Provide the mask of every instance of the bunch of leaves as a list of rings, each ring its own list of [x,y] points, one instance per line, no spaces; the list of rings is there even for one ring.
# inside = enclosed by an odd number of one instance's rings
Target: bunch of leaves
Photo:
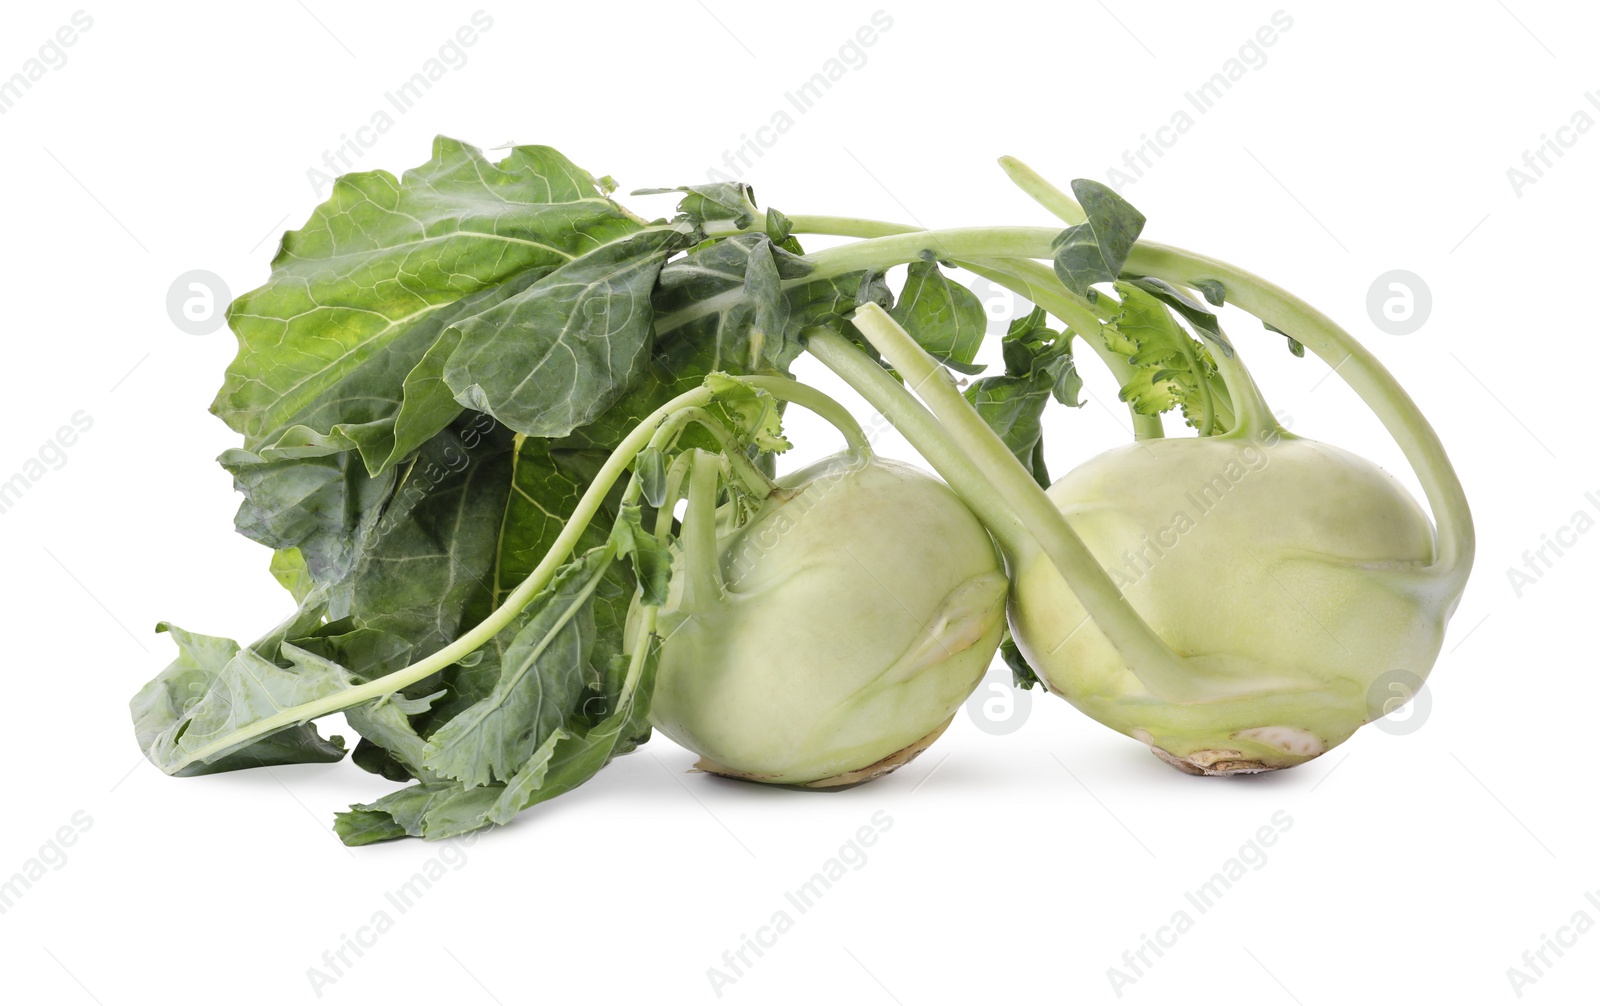
[[[786,232],[712,241],[703,228],[751,210],[743,187],[687,190],[676,219],[645,221],[611,200],[611,188],[548,147],[519,147],[492,163],[473,147],[440,137],[429,162],[397,178],[383,170],[344,175],[302,228],[285,233],[266,284],[235,299],[227,314],[240,347],[212,409],[243,438],[219,459],[242,494],[237,530],[273,549],[272,569],[299,607],[281,626],[248,646],[163,624],[180,649],[176,660],[132,700],[137,737],[148,757],[165,771],[185,775],[344,757],[345,743],[286,713],[339,702],[340,694],[434,654],[480,624],[546,556],[610,452],[640,420],[714,372],[785,372],[807,324],[841,321],[869,285],[861,274],[804,283],[809,267]],[[570,789],[646,737],[650,662],[628,688],[624,630],[630,602],[666,568],[638,530],[644,519],[612,493],[557,578],[486,646],[406,688],[346,710],[360,767],[413,786],[339,818],[339,833],[352,845],[407,834],[435,838],[510,819],[519,810]],[[733,304],[680,326],[660,325],[673,312],[731,291]],[[769,465],[772,440],[743,448]],[[691,434],[683,446],[716,446]]]

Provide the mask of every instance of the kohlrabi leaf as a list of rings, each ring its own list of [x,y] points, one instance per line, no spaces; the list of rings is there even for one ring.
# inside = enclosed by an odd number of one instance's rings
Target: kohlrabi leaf
[[[793,343],[795,332],[789,323],[791,303],[781,287],[784,281],[800,279],[812,268],[802,258],[774,245],[765,234],[740,234],[703,245],[663,268],[654,303],[658,313],[666,314],[721,295],[731,299],[716,315],[717,320],[703,319],[690,326],[714,344],[719,363],[711,369],[751,370],[769,366],[782,371],[800,351]],[[682,338],[682,333],[674,332],[671,337]]]
[[[473,625],[498,605],[539,565],[563,529],[585,488],[607,456],[600,450],[552,449],[550,440],[518,436],[512,460],[509,491],[500,497],[504,510],[490,522],[496,538],[488,550],[490,588],[466,606],[461,624]],[[591,654],[590,681],[597,680],[622,648],[622,630],[633,589],[633,581],[625,563],[612,563],[592,602],[596,632]],[[485,657],[445,669],[438,682],[447,694],[415,725],[425,735],[492,692],[499,678],[498,661]],[[582,552],[605,545],[615,515],[620,486],[608,498],[596,518],[580,536],[577,551]]]
[[[347,722],[362,738],[352,753],[352,760],[362,769],[396,781],[433,778],[422,765],[423,740],[412,725],[412,718],[424,714],[443,693],[437,692],[414,699],[395,693],[343,710]],[[333,673],[325,664],[341,666],[357,684],[403,668],[410,661],[414,648],[405,638],[378,630],[355,627],[352,619],[343,619],[318,628],[313,635],[289,641],[297,668],[310,668],[319,673]]]
[[[357,538],[357,555],[347,576],[329,587],[330,614],[336,618],[354,615],[368,628],[390,632],[411,641],[419,658],[454,640],[475,621],[468,612],[487,610],[501,523],[509,499],[512,464],[512,434],[480,414],[469,413],[433,439],[399,472],[391,498]]]
[[[594,628],[591,600],[614,556],[614,550],[601,547],[568,564],[526,609],[515,634],[505,643],[492,648],[489,658],[498,664],[498,680],[490,694],[456,715],[429,737],[423,761],[429,770],[472,787],[507,781],[572,714],[588,682]]]
[[[1150,294],[1183,317],[1196,332],[1220,348],[1226,357],[1234,356],[1234,350],[1220,329],[1220,322],[1215,313],[1173,285],[1154,277],[1139,277],[1129,281],[1133,285]]]
[[[384,170],[341,176],[330,197],[301,229],[285,233],[267,285],[237,297],[227,313],[240,347],[212,410],[245,436],[244,450],[327,451],[319,436],[361,450],[368,470],[379,471],[405,453],[395,442],[394,417],[406,392],[405,378],[437,342],[444,320],[456,321],[476,306],[471,297],[529,272],[546,273],[639,226],[636,220],[601,194],[591,176],[546,147],[519,147],[498,163],[490,163],[475,147],[440,137],[429,162],[398,179]],[[430,418],[414,436],[432,436],[427,426],[449,407],[429,405]]]
[[[1070,335],[1049,329],[1043,309],[1035,307],[1029,314],[1012,322],[1002,344],[1006,374],[977,379],[963,394],[1040,485],[1047,487],[1051,482],[1042,456],[1042,415],[1051,398],[1077,408],[1083,403],[1077,398],[1081,385],[1070,350]]]
[[[309,570],[303,555],[298,547],[275,549],[269,564],[269,569],[275,580],[289,592],[298,605],[302,603],[315,587],[316,583]]]
[[[455,324],[461,339],[445,365],[444,378],[457,400],[528,436],[562,437],[599,416],[639,379],[648,363],[653,319],[650,296],[664,260],[683,245],[685,235],[677,228],[653,227],[615,238],[562,265],[498,305]]]
[[[760,213],[753,202],[753,191],[749,185],[739,182],[710,182],[704,184],[666,188],[649,188],[634,190],[633,195],[652,195],[679,192],[685,193],[678,206],[680,217],[697,228],[710,221],[728,221],[738,228],[748,227]]]
[[[1096,181],[1079,179],[1072,181],[1072,189],[1087,218],[1085,222],[1067,228],[1055,239],[1054,268],[1057,275],[1068,289],[1081,296],[1090,296],[1092,284],[1112,281],[1117,278],[1145,223],[1145,217],[1110,188]]]
[[[1292,336],[1268,322],[1262,320],[1263,327],[1270,331],[1285,337],[1291,354],[1297,357],[1304,357],[1304,346]]]
[[[274,662],[285,649],[293,660],[293,647],[285,647],[284,637],[308,632],[321,616],[321,602],[316,600],[251,647],[244,648],[230,640],[191,633],[164,622],[157,629],[170,634],[179,647],[179,656],[130,702],[139,744],[150,761],[167,774],[196,775],[261,766],[341,760],[345,752],[341,738],[323,739],[310,723],[289,724],[273,732],[230,744],[224,742],[240,729],[302,703],[329,696],[350,686],[350,677],[335,665],[320,667],[283,666]]]
[[[361,539],[377,520],[397,481],[393,470],[372,478],[353,451],[268,462],[249,452],[229,449],[219,459],[244,497],[235,516],[235,527],[242,535],[276,550],[296,549],[309,576],[315,583],[328,584],[343,580],[357,561]]]
[[[1050,400],[1052,383],[1047,376],[1036,371],[1026,376],[992,376],[978,379],[963,393],[989,427],[997,433],[1005,444],[1042,487],[1050,484],[1048,473],[1039,462],[1038,451],[1042,436],[1042,418],[1045,407]]]
[[[1220,432],[1226,428],[1215,412],[1214,388],[1220,380],[1206,350],[1178,325],[1160,299],[1131,283],[1118,282],[1115,287],[1121,302],[1117,315],[1101,328],[1112,351],[1128,358],[1135,372],[1119,393],[1140,414],[1152,415],[1179,408],[1188,422],[1205,433]]]
[[[1208,303],[1215,307],[1224,306],[1226,293],[1224,284],[1216,280],[1200,280],[1193,283],[1194,287],[1202,293]]]
[[[337,815],[334,829],[347,845],[361,845],[408,836],[436,840],[459,835],[492,824],[506,824],[520,812],[584,784],[615,757],[633,750],[649,733],[648,712],[659,655],[659,644],[653,636],[637,682],[609,697],[609,711],[588,729],[576,724],[554,731],[507,782],[469,788],[453,782],[419,783]]]
[[[627,562],[632,568],[642,604],[659,607],[666,603],[672,564],[671,552],[643,524],[643,510],[638,504],[627,504],[622,509],[613,527],[611,539],[619,559]]]
[[[889,313],[928,353],[945,364],[964,373],[975,373],[983,368],[971,366],[985,335],[988,318],[982,302],[966,287],[951,280],[930,257],[909,263],[907,278],[898,300]]]
[[[1042,683],[1017,646],[1008,628],[1002,639],[1000,649],[1002,658],[1012,672],[1015,687],[1026,690],[1036,687],[1042,687]]]

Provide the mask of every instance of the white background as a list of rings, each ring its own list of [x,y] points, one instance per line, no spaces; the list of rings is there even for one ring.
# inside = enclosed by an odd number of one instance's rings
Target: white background
[[[1188,779],[1056,699],[1038,694],[1020,731],[992,737],[962,713],[941,743],[900,773],[838,795],[765,790],[685,773],[692,756],[660,738],[569,796],[456,850],[409,841],[347,851],[329,833],[332,812],[393,788],[347,763],[173,781],[140,761],[124,703],[172,654],[156,620],[251,639],[288,610],[260,547],[231,532],[235,495],[213,459],[234,436],[205,411],[234,348],[227,330],[190,336],[168,319],[167,288],[185,270],[210,269],[238,293],[264,280],[279,231],[302,222],[319,199],[307,174],[479,9],[475,3],[108,4],[54,68],[0,116],[5,322],[0,481],[22,468],[78,409],[94,426],[0,521],[6,629],[0,879],[23,867],[80,810],[91,822],[54,868],[0,916],[0,967],[7,1001],[128,1003],[195,998],[278,1004],[316,999],[308,974],[431,857],[458,864],[321,994],[324,1001],[716,1002],[708,971],[783,908],[796,923],[721,996],[744,1003],[1114,1002],[1110,970],[1183,907],[1196,924],[1120,994],[1130,1002],[1514,1002],[1507,970],[1582,912],[1600,921],[1594,830],[1595,586],[1600,534],[1587,534],[1518,598],[1505,572],[1600,497],[1593,438],[1598,129],[1582,135],[1545,176],[1517,193],[1506,174],[1598,91],[1595,7],[1531,0],[1293,5],[1291,30],[1125,194],[1151,218],[1145,234],[1264,272],[1343,322],[1397,374],[1441,432],[1476,507],[1479,561],[1428,690],[1427,720],[1403,736],[1370,728],[1306,767],[1253,780]],[[987,3],[884,6],[893,22],[855,67],[744,173],[763,201],[790,212],[855,214],[941,225],[1050,222],[993,164],[1011,152],[1052,178],[1103,177],[1271,18],[1275,4]],[[544,142],[629,188],[700,182],[879,10],[875,3],[669,2],[485,6],[493,28],[357,165],[399,171],[423,162],[438,131],[484,146]],[[1277,336],[1235,325],[1259,381],[1295,428],[1404,471],[1397,449],[1322,361],[1289,357]],[[1091,358],[1087,407],[1051,414],[1055,471],[1125,438],[1114,389]],[[1368,285],[1398,267],[1427,281],[1433,313],[1413,335],[1384,335],[1367,316]],[[1576,943],[1520,993],[1530,1002],[1577,1003],[1600,981],[1600,934],[1562,931]],[[880,810],[893,821],[865,862],[801,916],[784,900]],[[0,14],[0,78],[18,70],[77,8],[36,2]],[[1203,916],[1184,901],[1280,811],[1292,821],[1266,857]]]

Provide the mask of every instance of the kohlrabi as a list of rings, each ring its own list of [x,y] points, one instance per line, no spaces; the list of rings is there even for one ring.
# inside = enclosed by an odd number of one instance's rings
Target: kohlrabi
[[[700,755],[706,771],[766,782],[830,786],[866,780],[903,764],[935,740],[988,669],[1005,625],[1006,576],[990,536],[952,490],[914,467],[878,459],[863,444],[780,479],[779,488],[744,515],[739,502],[724,504],[713,525],[709,489],[691,488],[685,533],[657,628],[664,639],[650,721],[669,737]]]
[[[441,136],[429,161],[398,178],[382,170],[344,175],[302,228],[285,233],[265,284],[236,298],[227,315],[240,347],[211,409],[242,437],[220,460],[243,495],[236,528],[273,550],[271,568],[298,610],[250,646],[166,626],[179,656],[132,700],[136,736],[150,761],[175,776],[344,757],[346,747],[311,721],[339,711],[356,734],[355,764],[408,786],[337,817],[346,843],[453,835],[495,823],[580,785],[659,726],[715,772],[780,783],[840,785],[893,768],[938,735],[1000,647],[1021,685],[1036,681],[1190,772],[1227,773],[1286,767],[1324,752],[1405,698],[1429,672],[1473,561],[1472,517],[1439,438],[1387,370],[1332,321],[1276,286],[1223,262],[1142,240],[1144,217],[1103,184],[1075,181],[1071,197],[1009,157],[1009,176],[1066,226],[936,229],[757,208],[746,185],[726,181],[683,187],[672,218],[646,219],[619,204],[609,177],[594,177],[549,147],[516,146],[501,161]],[[1360,458],[1280,429],[1222,327],[1223,306],[1251,315],[1348,381],[1394,437],[1424,489],[1432,519],[1388,476]],[[1047,404],[1081,405],[1075,352],[1094,352],[1118,384],[1135,437],[1051,484],[1043,450]],[[791,365],[809,351],[898,426],[945,483],[873,457],[857,422],[839,404],[791,378]],[[783,403],[818,411],[845,435],[848,451],[775,479]],[[1003,370],[976,364],[991,320],[983,303],[948,272],[954,265],[1014,292],[1031,306],[1000,339]],[[1180,414],[1195,436],[1165,439],[1163,414]],[[848,240],[807,251],[810,234]]]
[[[1048,364],[1068,336],[1039,331],[1037,317],[1014,328],[1008,338],[1007,375],[964,399],[916,339],[875,304],[859,309],[854,325],[932,409],[931,415],[835,334],[814,332],[810,349],[889,415],[980,514],[1005,547],[1013,583],[1009,620],[1021,679],[1034,676],[1099,721],[1143,742],[1171,764],[1195,774],[1248,773],[1293,766],[1323,753],[1410,697],[1432,667],[1470,566],[1474,538],[1464,496],[1433,431],[1387,372],[1334,323],[1275,287],[1232,267],[1171,249],[1133,244],[1144,219],[1102,186],[1078,184],[1090,214],[1013,163],[1012,175],[1074,225],[1053,241],[1058,287],[1046,288],[1034,272],[1005,265],[1036,300],[1129,365],[1121,395],[1143,416],[1179,407],[1201,435],[1172,441],[1145,427],[1139,440],[1092,459],[1041,493],[1036,416],[1019,423],[1017,399],[1032,393],[1038,410],[1061,380]],[[1396,480],[1361,457],[1281,430],[1213,314],[1189,290],[1220,304],[1225,296],[1335,364],[1383,420],[1419,473],[1439,520],[1439,530]],[[956,259],[970,246],[992,256],[993,233],[947,232],[921,240]],[[1018,253],[1032,257],[1044,248],[1018,239]],[[1117,300],[1093,290],[1092,283],[1112,282]],[[1209,342],[1198,343],[1176,321],[1179,316]]]

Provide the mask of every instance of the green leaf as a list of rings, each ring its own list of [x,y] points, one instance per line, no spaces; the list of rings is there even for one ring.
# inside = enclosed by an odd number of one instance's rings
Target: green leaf
[[[889,313],[923,348],[940,361],[968,373],[985,336],[988,319],[982,302],[967,288],[950,280],[932,259],[918,259],[909,264],[907,278],[898,301]]]
[[[1225,302],[1225,289],[1224,284],[1217,280],[1196,280],[1192,285],[1202,293],[1208,303],[1216,307],[1222,307]]]
[[[340,760],[345,752],[342,738],[323,739],[309,723],[296,724],[241,744],[222,748],[202,760],[189,761],[199,751],[239,729],[297,705],[325,697],[350,686],[350,677],[336,665],[281,666],[273,661],[281,649],[291,662],[300,652],[283,641],[286,636],[303,634],[321,618],[322,605],[318,599],[254,645],[245,649],[231,640],[192,633],[165,622],[157,630],[171,634],[180,649],[177,659],[135,695],[130,704],[139,745],[151,762],[167,774],[199,775],[251,767]]]
[[[1083,223],[1067,228],[1055,240],[1054,267],[1057,275],[1068,289],[1082,296],[1090,296],[1092,283],[1113,281],[1117,278],[1145,223],[1145,217],[1106,185],[1092,180],[1079,179],[1072,181],[1072,188],[1088,219]]]
[[[671,552],[656,537],[643,527],[643,509],[635,503],[624,506],[613,528],[611,539],[619,558],[627,560],[632,567],[639,591],[640,601],[643,605],[659,607],[666,604],[672,564]]]
[[[235,488],[245,495],[235,517],[235,528],[246,537],[276,550],[297,549],[309,576],[318,584],[342,581],[356,562],[360,541],[378,519],[397,479],[393,470],[373,479],[353,452],[266,462],[250,452],[230,449],[218,459],[233,476]]]
[[[405,391],[404,381],[438,340],[444,324],[479,306],[469,298],[528,272],[546,273],[639,226],[624,210],[603,197],[590,176],[548,147],[519,147],[496,165],[472,147],[440,136],[429,162],[397,179],[384,170],[344,175],[304,227],[285,234],[268,283],[235,299],[227,314],[241,347],[212,410],[245,437],[245,449],[309,450],[326,454],[330,446],[356,446],[371,471],[380,472],[406,452],[395,440],[394,417]],[[410,438],[431,436],[440,411],[435,403],[422,410],[431,415]]]
[[[1303,357],[1305,352],[1303,344],[1302,344],[1287,333],[1268,322],[1262,320],[1263,327],[1272,332],[1282,335],[1286,338],[1289,350],[1295,357]]]
[[[634,190],[633,195],[649,195],[682,192],[686,194],[677,207],[681,218],[698,227],[709,221],[729,221],[741,229],[749,226],[760,212],[754,205],[752,188],[743,182],[711,182],[697,185],[662,188],[649,188]]]
[[[518,629],[498,655],[499,678],[492,692],[436,730],[428,741],[423,764],[432,771],[472,787],[510,779],[552,732],[568,720],[588,680],[589,660],[595,634],[591,598],[615,554],[612,549],[602,547],[565,566],[548,587],[528,605]]]
[[[641,376],[648,362],[653,316],[649,298],[664,260],[684,242],[680,230],[662,227],[642,230],[611,241],[562,266],[497,306],[456,324],[461,340],[445,365],[445,379],[459,402],[490,415],[515,430],[529,436],[562,437],[600,416]]]
[[[1015,687],[1025,690],[1042,686],[1042,682],[1021,653],[1008,629],[1003,636],[1000,651],[1003,659],[1012,672]]]
[[[275,580],[289,592],[297,604],[303,603],[315,586],[315,580],[311,575],[300,549],[295,547],[275,549],[269,564],[269,569]]]
[[[1180,328],[1159,298],[1130,283],[1118,282],[1115,288],[1122,302],[1117,315],[1101,329],[1111,350],[1128,358],[1136,370],[1119,394],[1140,414],[1155,415],[1178,407],[1191,426],[1203,427],[1206,400],[1220,388],[1220,378],[1204,348]],[[1212,433],[1224,429],[1220,421],[1214,421]]]
[[[1070,407],[1080,407],[1081,382],[1070,349],[1071,334],[1055,332],[1048,327],[1045,311],[1037,306],[1027,315],[1012,321],[1002,343],[1006,374],[977,379],[965,392],[966,398],[1041,486],[1048,487],[1051,481],[1043,459],[1042,416],[1051,397]]]
[[[1133,285],[1155,297],[1184,318],[1199,334],[1219,347],[1227,358],[1234,356],[1234,349],[1223,334],[1216,314],[1174,286],[1156,277],[1139,277],[1130,281]]]
[[[356,540],[356,556],[348,574],[329,588],[330,616],[358,615],[366,627],[391,632],[413,643],[418,659],[454,640],[488,609],[501,522],[510,494],[513,436],[479,414],[468,414],[427,443],[397,477],[392,495],[376,519],[366,523]]]
[[[508,824],[515,815],[541,802],[560,796],[588,781],[613,759],[632,750],[649,734],[648,712],[659,656],[659,639],[652,637],[637,686],[616,694],[610,713],[589,729],[573,732],[564,729],[551,734],[509,782],[468,788],[452,782],[418,783],[368,804],[359,804],[336,816],[335,830],[347,845],[360,845],[407,836],[436,840],[452,837],[493,824]]]
[[[975,381],[963,394],[983,419],[1043,487],[1049,487],[1048,474],[1037,461],[1036,455],[1042,438],[1042,415],[1051,395],[1053,382],[1047,372],[1035,371],[1026,376],[989,376]]]

